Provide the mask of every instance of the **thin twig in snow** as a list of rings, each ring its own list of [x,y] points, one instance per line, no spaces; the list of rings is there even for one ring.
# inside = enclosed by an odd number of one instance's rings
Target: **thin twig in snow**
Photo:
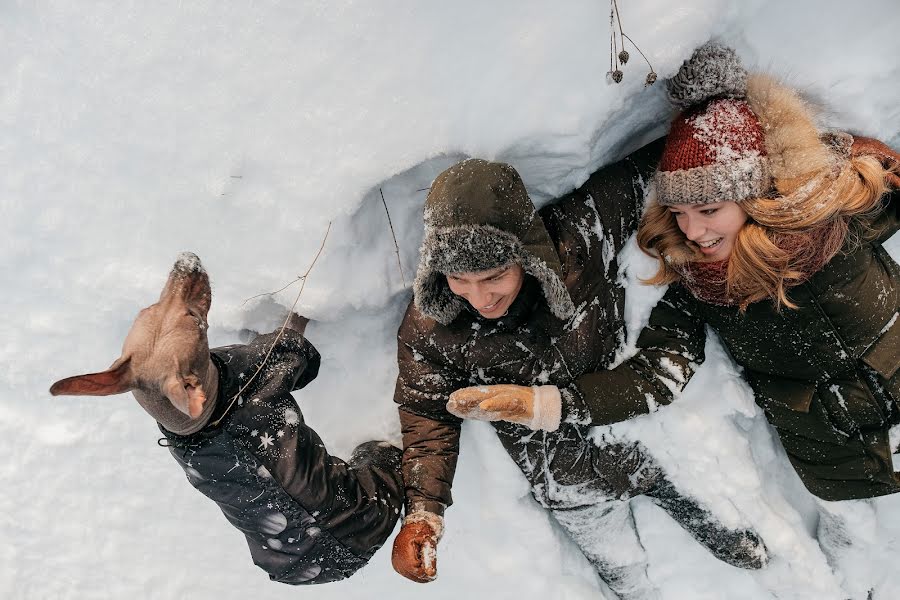
[[[281,338],[286,327],[298,303],[306,284],[309,274],[315,265],[324,248],[331,226],[330,220],[319,249],[309,267],[303,275],[297,278],[303,282],[297,295],[276,337],[269,348],[263,360],[255,372],[247,381],[235,394],[230,401],[222,416],[210,425],[215,428],[229,413],[234,404],[241,395],[260,373],[267,362],[275,346]]]
[[[397,257],[398,266],[404,288],[406,287],[405,281],[405,277],[403,272],[399,248],[397,240],[391,219],[382,188],[379,188],[379,190],[387,216],[388,221],[392,236],[395,248],[395,252]]]

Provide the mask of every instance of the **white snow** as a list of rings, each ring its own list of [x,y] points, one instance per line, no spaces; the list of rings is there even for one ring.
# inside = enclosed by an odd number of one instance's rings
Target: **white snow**
[[[880,333],[882,334],[888,331],[894,324],[897,320],[900,315],[900,313],[895,313],[889,321],[885,325],[882,329]]]
[[[286,424],[291,425],[295,425],[299,423],[299,415],[295,410],[291,409],[285,409],[283,414],[284,418]]]
[[[334,453],[347,458],[356,444],[373,438],[399,442],[399,424],[391,399],[396,371],[395,331],[408,301],[421,236],[424,190],[441,170],[467,155],[508,161],[518,169],[538,205],[573,188],[594,170],[663,133],[670,113],[659,84],[644,90],[644,66],[635,51],[620,85],[608,85],[608,4],[584,0],[551,4],[537,0],[224,2],[80,3],[38,1],[4,3],[0,9],[0,221],[2,293],[0,332],[0,488],[0,598],[340,598],[599,598],[605,592],[588,563],[528,492],[526,483],[486,423],[466,424],[452,506],[437,553],[439,577],[426,587],[404,580],[390,568],[390,541],[364,570],[345,582],[300,589],[272,583],[252,563],[243,539],[208,499],[197,493],[157,439],[157,427],[130,396],[102,398],[49,397],[48,386],[59,377],[105,369],[116,357],[136,311],[155,300],[179,252],[196,252],[211,277],[214,292],[209,331],[212,346],[239,342],[240,329],[269,330],[280,324],[300,285],[244,303],[246,298],[281,288],[307,271],[332,221],[324,251],[307,279],[298,310],[313,319],[306,332],[324,356],[319,378],[297,396],[306,418]],[[706,362],[677,404],[613,429],[648,444],[678,484],[694,492],[728,523],[754,525],[774,557],[766,569],[751,574],[718,562],[659,510],[639,499],[635,517],[651,562],[649,574],[666,599],[842,598],[874,585],[877,597],[894,598],[900,590],[895,558],[900,544],[900,497],[843,506],[858,529],[857,555],[842,574],[833,574],[815,539],[817,506],[798,481],[745,384],[715,338],[709,339]],[[899,14],[892,0],[854,2],[693,0],[680,3],[619,1],[624,28],[648,56],[661,79],[672,74],[695,47],[717,34],[748,62],[786,77],[825,107],[823,122],[900,144]],[[632,335],[662,292],[632,283],[648,262],[632,247],[628,315]],[[380,190],[385,193],[405,275],[401,277]],[[284,515],[274,513],[270,534],[283,530]],[[898,237],[887,247],[900,255]]]

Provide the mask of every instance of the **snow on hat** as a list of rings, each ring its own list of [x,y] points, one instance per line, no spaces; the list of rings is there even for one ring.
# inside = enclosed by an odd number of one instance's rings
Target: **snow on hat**
[[[445,275],[449,273],[484,271],[516,262],[540,283],[543,294],[552,313],[560,319],[568,319],[575,312],[574,304],[563,281],[562,268],[552,240],[528,195],[524,183],[516,170],[507,164],[476,159],[468,159],[448,168],[435,179],[426,198],[424,214],[425,234],[420,250],[420,259],[413,288],[416,307],[423,314],[445,325],[453,321],[465,307],[465,301],[450,290]]]
[[[673,122],[656,176],[658,200],[661,205],[712,203],[727,200],[739,202],[744,199],[763,196],[772,189],[772,179],[762,125],[747,101],[747,73],[733,49],[711,42],[696,50],[689,60],[685,61],[676,76],[667,82],[667,91],[670,101],[684,109]]]

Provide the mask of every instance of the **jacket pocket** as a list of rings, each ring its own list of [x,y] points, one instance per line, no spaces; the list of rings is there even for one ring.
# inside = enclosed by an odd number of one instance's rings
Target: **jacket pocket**
[[[863,376],[851,378],[830,380],[819,385],[817,395],[837,428],[845,432],[855,432],[861,428],[882,427],[885,420],[884,407],[879,407],[879,403],[866,383]]]
[[[862,357],[862,361],[869,367],[876,372],[880,379],[880,383],[888,395],[892,398],[895,403],[900,403],[900,315],[896,313],[882,334],[866,351]]]
[[[768,420],[776,429],[790,432],[798,436],[830,444],[843,445],[849,437],[849,433],[844,431],[836,425],[834,419],[825,408],[819,396],[815,382],[797,380],[781,377],[773,377],[761,374],[748,372],[747,377],[755,393],[757,403],[764,411]]]
[[[862,357],[863,362],[873,369],[886,379],[892,378],[900,367],[900,318],[896,311],[891,321],[880,336],[866,351]]]

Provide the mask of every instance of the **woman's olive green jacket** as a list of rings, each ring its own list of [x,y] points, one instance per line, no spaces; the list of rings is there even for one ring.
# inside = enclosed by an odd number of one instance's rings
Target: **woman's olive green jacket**
[[[882,246],[900,227],[900,191],[884,197],[884,210],[870,225],[862,242],[852,241],[807,282],[791,289],[788,296],[799,308],[777,310],[771,301],[756,302],[742,314],[737,308],[703,303],[678,284],[672,285],[653,312],[638,341],[639,353],[615,370],[591,374],[591,383],[580,383],[617,400],[583,408],[596,424],[615,422],[671,401],[671,394],[659,397],[660,386],[649,386],[645,376],[649,369],[671,382],[672,390],[680,391],[703,356],[706,324],[719,335],[755,393],[755,399],[778,434],[796,472],[811,493],[830,501],[878,496],[900,491],[900,482],[892,466],[888,429],[899,421],[898,406],[900,402],[900,268]],[[588,392],[584,398],[598,397]]]

